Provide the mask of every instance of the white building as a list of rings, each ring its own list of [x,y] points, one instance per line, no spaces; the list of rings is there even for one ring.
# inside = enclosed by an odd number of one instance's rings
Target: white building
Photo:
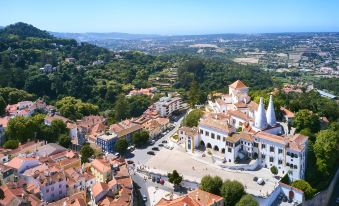
[[[224,103],[221,108],[218,103],[210,102],[210,106],[215,109],[215,113],[205,115],[200,121],[198,127],[199,132],[196,136],[189,129],[184,128],[179,131],[179,138],[185,139],[185,148],[187,152],[195,152],[188,146],[191,145],[196,148],[200,146],[213,150],[221,155],[225,161],[231,164],[236,164],[241,160],[247,157],[249,158],[256,159],[258,164],[263,167],[270,168],[274,165],[278,170],[278,174],[281,175],[288,173],[292,181],[299,179],[303,179],[305,175],[307,151],[308,137],[299,134],[293,135],[282,135],[282,128],[276,120],[272,95],[266,112],[262,97],[259,104],[254,103],[249,107],[250,99],[247,95],[248,89],[240,80],[230,85],[230,95],[224,95],[218,100]],[[236,132],[236,128],[242,128],[243,132]],[[239,106],[242,100],[244,105]],[[253,111],[256,106],[257,109]]]
[[[155,103],[154,104],[156,109],[159,113],[159,115],[163,117],[165,116],[169,116],[175,111],[180,109],[181,103],[181,98],[179,97],[173,97],[169,96],[167,97],[163,97],[159,99],[160,100]]]

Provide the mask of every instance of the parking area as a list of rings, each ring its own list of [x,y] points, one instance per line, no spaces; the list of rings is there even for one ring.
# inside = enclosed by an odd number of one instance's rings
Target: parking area
[[[151,170],[157,173],[164,174],[175,169],[181,174],[183,175],[185,179],[193,181],[200,182],[201,178],[206,175],[216,175],[221,177],[224,179],[239,180],[245,187],[246,192],[256,196],[262,196],[264,197],[271,193],[277,185],[278,181],[273,176],[268,169],[261,169],[257,171],[245,171],[225,170],[207,161],[198,159],[201,157],[193,156],[181,151],[175,150],[162,149],[154,156],[149,159],[145,164]],[[261,178],[265,181],[265,185],[260,185],[253,181],[254,177]]]

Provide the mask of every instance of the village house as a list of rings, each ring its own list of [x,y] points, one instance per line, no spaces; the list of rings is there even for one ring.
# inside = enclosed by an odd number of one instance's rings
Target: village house
[[[224,198],[220,196],[198,189],[197,189],[193,191],[192,191],[187,194],[174,199],[166,199],[162,198],[159,202],[154,205],[157,206],[223,206],[224,204]]]
[[[111,132],[116,134],[118,138],[126,138],[129,142],[131,139],[132,134],[141,130],[142,128],[142,126],[138,124],[134,123],[130,120],[125,120],[118,123],[110,125],[110,130]]]

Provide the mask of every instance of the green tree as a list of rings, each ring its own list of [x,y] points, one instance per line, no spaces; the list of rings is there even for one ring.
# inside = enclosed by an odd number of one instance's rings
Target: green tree
[[[307,181],[303,180],[298,180],[294,182],[291,185],[291,186],[299,189],[303,191],[305,195],[305,198],[308,199],[312,198],[316,192],[317,191],[313,188],[312,187]]]
[[[59,136],[58,141],[60,145],[66,148],[69,148],[71,145],[72,144],[71,139],[67,134],[63,134]]]
[[[175,170],[174,169],[172,173],[168,173],[169,182],[173,184],[175,185],[173,186],[179,186],[183,179],[183,177],[179,175],[179,173]]]
[[[115,150],[121,154],[125,154],[127,152],[128,144],[127,140],[124,138],[120,138],[117,142],[116,140],[115,146]]]
[[[88,144],[87,144],[83,146],[80,151],[81,157],[81,162],[82,164],[88,162],[88,159],[92,156],[94,155],[94,149]]]
[[[283,183],[290,185],[288,184],[290,184],[290,180],[287,172],[282,178],[280,181]]]
[[[6,103],[3,97],[1,95],[0,98],[0,117],[5,114],[6,104]]]
[[[335,169],[338,164],[339,160],[339,133],[329,129],[327,130],[323,130],[319,132],[316,136],[316,140],[313,146],[313,148],[316,158],[316,164],[319,171],[324,175],[329,175],[332,170]]]
[[[116,121],[120,121],[128,117],[128,113],[129,109],[128,104],[124,95],[122,94],[120,95],[119,95],[115,104],[114,111],[114,118]]]
[[[235,180],[233,181],[227,180],[222,184],[221,191],[221,196],[224,197],[225,201],[225,205],[234,206],[241,198],[245,193],[244,188],[244,186],[239,182]]]
[[[132,143],[138,147],[143,145],[146,144],[149,139],[149,133],[147,131],[143,130],[133,133],[132,138]]]
[[[36,126],[30,117],[24,117],[18,116],[14,118],[9,120],[7,128],[5,132],[7,137],[9,137],[9,139],[15,139],[23,143],[27,141],[29,139],[34,139],[36,134]]]
[[[223,182],[222,180],[219,176],[215,176],[213,177],[209,175],[208,175],[206,176],[205,176],[201,179],[200,186],[199,186],[201,190],[203,190],[207,192],[209,192],[216,195],[220,195],[220,190],[222,186]]]
[[[259,206],[259,205],[256,201],[251,195],[247,194],[245,195],[243,195],[240,200],[236,205],[237,206]]]
[[[98,114],[99,110],[98,106],[89,103],[85,103],[80,100],[73,97],[67,96],[56,102],[56,106],[61,114],[62,115],[73,120],[79,119],[83,117],[83,116],[94,115]]]
[[[270,169],[271,173],[275,175],[279,174],[278,173],[278,169],[274,166],[273,165]]]
[[[5,197],[5,196],[4,192],[2,188],[0,188],[0,198],[2,201]]]
[[[199,92],[199,87],[196,81],[194,79],[191,83],[189,92],[188,97],[188,101],[192,109],[193,108],[194,108],[197,103],[198,103],[199,99],[200,91]]]
[[[7,149],[14,149],[18,148],[19,144],[19,141],[17,140],[8,140],[4,143],[3,147]]]
[[[308,128],[312,131],[310,132],[315,132],[319,131],[320,127],[320,123],[318,115],[314,114],[310,111],[306,109],[305,109],[298,111],[295,115],[293,122],[293,126],[296,127],[297,132],[298,132],[306,128]]]
[[[196,109],[192,110],[187,116],[186,115],[183,121],[183,125],[189,127],[193,127],[198,125],[200,119],[203,115],[203,111],[202,111],[198,109]]]

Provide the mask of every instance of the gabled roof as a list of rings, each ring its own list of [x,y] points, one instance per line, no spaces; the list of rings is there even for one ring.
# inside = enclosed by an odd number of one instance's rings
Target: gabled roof
[[[233,83],[229,85],[229,87],[237,89],[243,88],[247,88],[247,87],[242,81],[238,80]]]

